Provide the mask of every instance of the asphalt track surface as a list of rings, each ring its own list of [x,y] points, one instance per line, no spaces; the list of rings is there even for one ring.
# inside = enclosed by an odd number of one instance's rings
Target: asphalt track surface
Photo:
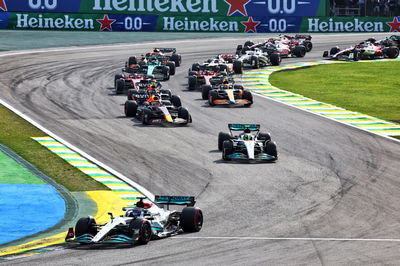
[[[91,247],[68,248],[8,262],[13,265],[121,265],[133,264],[156,265],[162,264],[201,265],[297,265],[398,264],[400,260],[400,192],[400,143],[366,132],[257,96],[252,108],[209,108],[202,99],[199,91],[186,91],[187,71],[193,62],[202,61],[219,53],[231,53],[245,38],[225,38],[111,46],[4,57],[0,69],[0,88],[3,99],[64,139],[157,194],[193,195],[197,197],[199,207],[203,209],[205,219],[202,231],[151,242],[147,245],[130,248],[112,247]],[[174,47],[182,54],[183,64],[171,80],[163,85],[180,95],[184,106],[188,107],[193,117],[193,124],[187,127],[142,126],[139,121],[124,117],[123,104],[127,96],[116,96],[112,89],[113,77],[130,55],[139,55],[155,46]],[[221,160],[221,153],[217,151],[217,136],[219,131],[226,131],[228,122],[243,123],[260,123],[262,130],[269,131],[278,145],[279,159],[276,163],[256,164],[226,163]],[[313,39],[315,49],[304,58],[285,59],[283,63],[321,60],[322,51],[338,44],[350,45],[371,35],[316,35]]]

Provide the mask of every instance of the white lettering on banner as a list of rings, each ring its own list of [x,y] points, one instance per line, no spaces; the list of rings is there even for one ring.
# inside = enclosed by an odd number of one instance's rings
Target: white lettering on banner
[[[98,11],[130,11],[151,12],[155,11],[160,12],[176,12],[180,13],[184,12],[195,13],[218,13],[219,11],[217,7],[217,0],[93,0],[94,4],[91,10]]]
[[[34,28],[43,29],[94,29],[93,19],[72,18],[68,15],[64,15],[63,17],[53,18],[47,18],[40,14],[36,17],[31,17],[27,14],[16,14],[17,20],[16,28],[27,28],[36,29]]]
[[[339,22],[335,21],[331,18],[327,21],[320,22],[320,18],[308,18],[308,32],[373,32],[371,31],[378,32],[384,32],[383,26],[384,22],[373,22],[369,21],[365,22],[361,21],[357,18],[355,18],[351,21],[341,22],[340,20]]]
[[[189,20],[186,16],[183,20],[179,20],[174,17],[164,17],[163,20],[164,24],[163,29],[165,31],[201,31],[224,32],[239,32],[238,21],[219,21],[212,18],[207,19],[209,20]]]

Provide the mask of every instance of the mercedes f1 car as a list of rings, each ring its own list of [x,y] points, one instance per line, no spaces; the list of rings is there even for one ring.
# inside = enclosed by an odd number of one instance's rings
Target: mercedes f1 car
[[[378,43],[369,41],[365,41],[355,45],[349,48],[342,50],[338,47],[331,48],[329,52],[324,50],[323,57],[336,60],[357,61],[363,59],[372,59],[393,58],[397,58],[399,55],[399,48],[395,46],[386,47]]]
[[[174,62],[175,66],[178,67],[181,65],[181,61],[182,61],[181,55],[176,53],[176,48],[154,48],[153,51],[154,52],[146,53],[145,57],[147,58],[151,58],[153,56],[157,56],[161,55],[162,56],[167,60],[171,62]]]
[[[400,50],[400,35],[392,35],[392,36],[384,38],[385,39],[378,40],[371,38],[366,41],[369,41],[374,42],[381,45],[385,47],[390,47],[394,46],[399,48]]]
[[[162,100],[159,95],[152,95],[149,99],[143,102],[138,102],[134,100],[126,100],[124,107],[125,115],[128,117],[138,117],[144,125],[155,124],[181,124],[185,125],[192,122],[192,118],[187,109],[181,106],[181,101],[178,95],[173,95],[171,96],[170,100]]]
[[[281,60],[281,58],[279,54],[275,53],[268,54],[267,52],[263,52],[262,50],[258,48],[254,48],[253,50],[244,51],[233,63],[233,69],[236,74],[242,74],[243,72],[243,68],[250,68],[257,69],[264,66],[271,65],[276,66],[280,64]]]
[[[168,61],[166,57],[161,55],[156,55],[158,56],[153,56],[149,58],[142,58],[139,62],[136,57],[130,57],[127,63],[126,62],[125,72],[143,74],[150,75],[154,76],[155,79],[160,80],[169,80],[170,76],[175,74],[175,62]]]
[[[184,232],[197,232],[201,230],[203,223],[203,215],[201,209],[194,207],[195,202],[194,197],[182,196],[155,196],[154,203],[142,201],[145,198],[140,198],[135,207],[126,207],[122,209],[125,211],[124,215],[118,216],[114,216],[110,213],[110,221],[104,224],[97,224],[94,218],[90,216],[79,219],[75,227],[75,231],[72,227],[68,231],[66,238],[66,243],[91,244],[126,244],[130,245],[141,244],[147,244],[150,240],[163,238],[175,235]],[[173,210],[169,210],[169,205],[187,205],[181,211]]]
[[[231,133],[220,132],[218,138],[218,148],[222,153],[223,160],[239,160],[251,162],[251,161],[268,162],[277,160],[278,158],[276,143],[272,141],[269,133],[260,133],[260,124],[227,124]],[[238,135],[233,135],[232,131],[242,131],[242,133]]]

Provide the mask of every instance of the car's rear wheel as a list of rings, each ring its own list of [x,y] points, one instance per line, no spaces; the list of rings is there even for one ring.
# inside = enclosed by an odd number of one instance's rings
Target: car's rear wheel
[[[178,110],[178,118],[179,118],[183,119],[187,121],[187,123],[191,122],[191,117],[188,110],[186,108],[182,107],[181,106]]]
[[[166,66],[170,67],[169,68],[169,73],[170,75],[174,75],[176,71],[176,66],[174,62],[167,62]]]
[[[196,63],[194,63],[193,65],[192,63],[192,67],[191,70],[194,71],[199,71],[200,69],[200,64]]]
[[[330,56],[337,54],[339,51],[340,53],[340,51],[339,47],[334,47],[330,49],[330,51],[329,55],[332,55]]]
[[[175,66],[178,67],[179,67],[181,63],[181,59],[180,55],[174,53],[173,55],[172,53],[170,60],[174,62],[175,62]]]
[[[239,60],[233,62],[233,69],[236,75],[237,74],[242,74],[243,72],[243,66],[242,61],[237,61]]]
[[[313,46],[313,45],[311,41],[304,41],[303,44],[305,46],[306,50],[306,52],[310,52],[312,50]]]
[[[304,57],[306,53],[306,47],[303,46],[303,45],[299,45],[295,47],[294,48],[292,52],[296,57]]]
[[[188,89],[190,90],[194,90],[196,88],[197,78],[194,76],[189,76],[188,79]]]
[[[177,95],[172,95],[170,100],[173,106],[174,105],[176,107],[180,107],[182,106],[180,97]]]
[[[399,55],[399,48],[392,46],[393,47],[389,47],[386,51],[386,54],[388,58],[397,58]]]
[[[137,63],[137,58],[134,56],[130,57],[129,56],[128,63],[129,67],[131,65],[136,65]]]
[[[180,215],[180,226],[184,232],[198,232],[201,230],[203,223],[203,215],[201,209],[194,207],[184,207]]]
[[[147,244],[151,239],[152,235],[151,227],[149,222],[148,221],[141,218],[137,218],[130,221],[128,232],[129,230],[130,237],[133,237],[134,239],[138,238],[137,239],[135,243],[143,245]]]
[[[163,66],[162,71],[162,73],[164,77],[163,79],[165,80],[169,80],[170,78],[170,68],[167,66]]]
[[[127,102],[126,100],[124,107],[125,115],[128,117],[135,117],[137,112],[138,106],[136,101],[132,100],[128,100]]]
[[[251,64],[253,69],[258,69],[260,67],[259,64],[259,58],[255,56],[252,56],[251,59]]]
[[[124,90],[125,85],[125,81],[121,79],[119,79],[116,81],[115,88],[116,94],[122,94]]]

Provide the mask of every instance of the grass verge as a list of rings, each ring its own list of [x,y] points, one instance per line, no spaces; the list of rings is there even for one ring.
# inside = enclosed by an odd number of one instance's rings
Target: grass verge
[[[30,137],[42,137],[47,135],[0,104],[0,142],[12,149],[22,157],[34,165],[45,174],[53,178],[58,183],[62,185],[71,191],[107,190],[108,188],[96,181],[68,163],[32,139]]]
[[[299,69],[295,71],[274,72],[270,77],[271,84],[281,89],[300,94],[318,101],[335,105],[339,107],[369,115],[378,118],[400,124],[400,80],[398,77],[399,61],[394,61],[390,62],[348,63],[321,65],[309,68]]]

